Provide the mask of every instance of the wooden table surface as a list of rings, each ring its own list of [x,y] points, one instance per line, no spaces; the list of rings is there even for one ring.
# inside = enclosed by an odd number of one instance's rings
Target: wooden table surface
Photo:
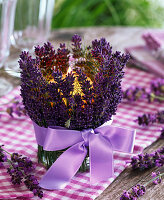
[[[138,27],[130,27],[132,28],[126,27],[88,27],[90,28],[65,29],[61,29],[53,31],[51,35],[50,40],[57,48],[59,44],[63,42],[68,43],[70,40],[73,34],[77,33],[82,37],[86,44],[90,43],[92,39],[104,37],[112,44],[114,50],[118,50],[123,51],[125,47],[133,45],[137,45],[145,43],[141,40],[141,35],[145,29]],[[98,200],[115,200],[119,199],[124,190],[128,190],[133,186],[137,184],[144,184],[148,180],[150,180],[150,175],[153,170],[151,169],[141,173],[131,171],[130,167],[127,167],[114,181],[100,196],[95,199]],[[164,200],[164,194],[162,189],[164,189],[164,182],[159,185],[155,186],[151,184],[148,185],[147,190],[144,196],[138,199],[145,200]],[[20,84],[19,78],[12,77],[5,72],[0,69],[0,77],[4,77],[13,84],[14,87]],[[148,152],[152,152],[157,149],[163,146],[164,140],[158,140],[150,146],[143,151]],[[11,52],[9,59],[17,58],[20,52],[12,47]]]

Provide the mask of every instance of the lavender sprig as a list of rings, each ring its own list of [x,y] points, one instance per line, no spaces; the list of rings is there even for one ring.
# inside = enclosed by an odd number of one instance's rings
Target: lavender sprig
[[[164,164],[164,145],[163,147],[159,149],[153,153],[149,154],[148,153],[144,154],[140,154],[136,156],[134,156],[131,158],[131,162],[130,163],[132,167],[133,170],[138,170],[143,171],[143,170],[151,168],[156,166],[158,167],[162,167]]]
[[[16,97],[14,98],[9,102],[5,104],[1,104],[0,107],[1,107],[0,111],[1,113],[5,113],[9,114],[13,119],[15,116],[19,117],[27,115],[27,113],[22,102],[21,98],[20,97]],[[7,108],[4,109],[3,107],[5,107],[3,106],[7,105]]]
[[[40,198],[44,197],[43,196],[43,190],[42,192],[41,187],[38,186],[39,184],[35,176],[33,175],[29,175],[25,177],[25,181],[24,182],[28,189],[33,192],[34,195],[39,197]]]
[[[139,125],[146,126],[150,125],[151,124],[156,123],[163,124],[164,122],[164,110],[160,111],[159,111],[155,113],[151,114],[147,113],[149,114],[144,114],[140,116],[138,116],[138,118],[134,121],[137,121]]]
[[[13,153],[11,154],[2,148],[5,145],[0,145],[0,167],[4,165],[2,164],[5,162],[7,162],[9,166],[7,169],[7,173],[11,176],[11,180],[12,184],[16,185],[20,185],[23,181],[24,183],[30,191],[32,191],[34,195],[40,197],[38,198],[42,198],[43,197],[43,193],[35,176],[30,174],[32,173],[35,168],[35,166],[32,161],[28,158],[21,155],[17,153]],[[10,156],[10,159],[7,158],[7,154],[11,155]]]
[[[144,100],[144,99],[148,101],[149,102],[159,101],[158,102],[164,101],[164,79],[159,79],[159,78],[157,79],[152,81],[150,84],[149,88],[137,87],[132,86],[126,89],[123,93],[123,98],[129,101],[131,101]]]
[[[157,166],[155,167],[160,167],[164,166],[164,145],[163,147],[159,149],[153,153],[149,154],[148,153],[144,154],[140,154],[131,158],[131,163],[130,161],[133,170],[141,170],[141,171]],[[137,200],[139,197],[144,195],[146,191],[146,186],[151,182],[155,183],[153,184],[157,184],[161,183],[164,173],[161,174],[158,170],[158,172],[152,172],[152,179],[144,184],[144,185],[137,184],[136,186],[132,187],[133,188],[129,191],[126,191],[126,189],[122,195],[121,194],[120,200]]]
[[[162,179],[161,180],[162,176],[161,174],[158,170],[158,172],[152,172],[151,176],[152,174],[152,178],[154,178],[153,181],[154,184],[156,185],[160,183],[161,183]]]
[[[152,179],[145,184],[143,185],[137,184],[136,186],[132,187],[131,191],[123,191],[125,192],[121,195],[120,200],[137,200],[139,197],[144,195],[146,191],[146,186],[151,182],[155,183],[153,184],[157,184],[161,183],[162,179],[161,179],[164,174],[164,173],[156,172],[158,173],[154,172],[152,174],[153,179]]]
[[[139,197],[144,195],[146,190],[145,186],[137,184],[136,186],[132,187],[132,191],[131,192],[125,191],[124,192],[120,198],[120,200],[135,200]]]
[[[145,88],[140,87],[136,87],[132,86],[130,87],[123,92],[123,98],[127,100],[132,102],[135,101],[142,99],[146,99],[147,97],[147,93],[145,89]]]

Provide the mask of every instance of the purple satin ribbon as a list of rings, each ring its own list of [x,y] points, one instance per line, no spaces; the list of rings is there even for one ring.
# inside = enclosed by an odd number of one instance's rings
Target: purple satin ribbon
[[[49,151],[55,151],[64,149],[68,148],[54,163],[49,169],[43,177],[40,182],[40,186],[43,188],[52,190],[56,189],[60,189],[64,187],[71,179],[77,172],[86,156],[87,152],[87,148],[89,145],[90,171],[90,182],[95,183],[106,179],[112,177],[114,172],[113,165],[113,151],[119,151],[123,152],[132,153],[134,144],[135,130],[130,130],[109,125],[101,126],[95,129],[89,129],[81,131],[71,130],[60,127],[47,128],[41,127],[34,123],[33,122],[35,131],[36,139],[38,144],[43,147],[44,150]]]

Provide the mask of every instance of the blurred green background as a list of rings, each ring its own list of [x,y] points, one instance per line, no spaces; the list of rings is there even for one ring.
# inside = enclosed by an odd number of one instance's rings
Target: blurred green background
[[[98,26],[119,26],[117,25],[126,26],[133,26],[156,27],[164,27],[164,0],[56,0],[54,14],[52,24],[53,29],[64,27],[75,27]]]

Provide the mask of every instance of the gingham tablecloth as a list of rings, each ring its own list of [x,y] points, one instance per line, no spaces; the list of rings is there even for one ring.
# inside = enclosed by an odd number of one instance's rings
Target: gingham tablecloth
[[[21,154],[31,158],[33,162],[38,165],[36,169],[35,174],[39,179],[45,174],[45,170],[42,166],[37,164],[37,155],[37,146],[31,121],[27,117],[20,119],[13,119],[7,115],[3,115],[0,119],[0,144],[4,144],[6,149],[10,152],[17,152]],[[77,174],[65,188],[61,190],[48,191],[44,191],[44,195],[43,200],[67,200],[71,199],[84,200],[89,200],[94,199],[103,192],[108,185],[125,169],[125,161],[129,160],[131,155],[115,152],[114,155],[114,177],[107,180],[98,184],[92,185],[89,184],[89,173],[83,173]],[[136,122],[134,122],[138,115],[141,115],[142,113],[155,112],[160,109],[164,106],[158,103],[153,103],[151,104],[144,101],[143,101],[129,103],[123,102],[119,105],[116,116],[114,116],[114,120],[113,124],[118,125],[125,128],[130,128],[137,129],[137,133],[135,143],[134,152],[135,154],[140,152],[146,147],[151,144],[159,137],[160,133],[159,129],[159,125],[155,125],[143,128],[138,126]],[[0,199],[12,199],[16,198],[29,200],[30,199],[38,199],[38,197],[33,197],[32,192],[28,191],[24,186],[14,187],[10,182],[10,178],[3,167],[0,170]],[[138,86],[148,87],[150,81],[156,78],[154,75],[150,74],[134,69],[127,68],[126,70],[125,77],[122,84],[124,89],[128,87],[133,85]],[[4,97],[0,98],[0,104],[6,103],[19,94],[19,87]]]

